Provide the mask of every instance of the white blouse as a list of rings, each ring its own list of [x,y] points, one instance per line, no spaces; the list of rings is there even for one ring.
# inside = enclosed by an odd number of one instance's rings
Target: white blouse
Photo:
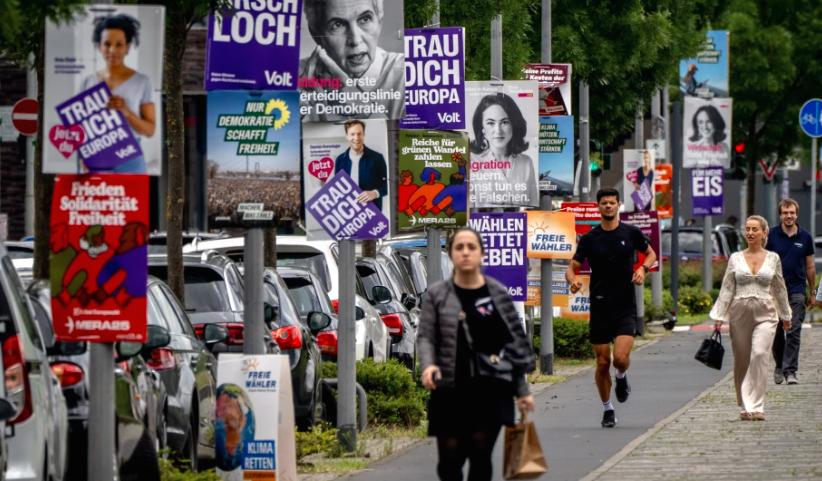
[[[791,319],[791,312],[788,295],[782,272],[781,261],[777,253],[767,251],[766,259],[759,271],[753,275],[742,251],[732,254],[729,260],[719,296],[713,308],[710,313],[710,317],[715,320],[724,320],[730,306],[735,300],[750,298],[757,298],[774,304],[780,320]]]

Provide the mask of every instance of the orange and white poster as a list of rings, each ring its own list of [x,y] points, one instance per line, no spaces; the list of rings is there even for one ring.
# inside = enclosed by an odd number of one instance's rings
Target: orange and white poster
[[[567,307],[560,307],[560,317],[572,319],[590,321],[590,276],[584,275],[580,275],[575,278],[582,282],[582,288],[575,294],[569,296]]]
[[[571,259],[576,249],[575,215],[570,212],[528,211],[528,224],[527,257],[542,259]]]

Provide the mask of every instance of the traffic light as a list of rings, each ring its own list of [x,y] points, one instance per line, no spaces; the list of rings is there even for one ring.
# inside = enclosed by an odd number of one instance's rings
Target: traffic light
[[[745,143],[740,143],[734,146],[734,151],[732,152],[731,163],[731,168],[724,171],[724,176],[726,180],[743,180],[747,178],[747,162],[745,152]]]
[[[591,174],[592,178],[598,177],[602,174],[602,170],[597,162],[591,160],[590,164]]]

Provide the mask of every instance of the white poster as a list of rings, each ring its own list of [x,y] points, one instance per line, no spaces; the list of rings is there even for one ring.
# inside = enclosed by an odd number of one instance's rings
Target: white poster
[[[683,168],[694,168],[717,167],[730,168],[731,161],[732,99],[725,98],[702,99],[694,97],[685,97],[684,116]]]
[[[507,81],[503,82],[466,82],[466,118],[471,143],[470,168],[470,208],[525,207],[535,207],[539,205],[539,194],[536,174],[539,160],[538,132],[539,128],[538,83],[534,81]]]
[[[347,173],[363,192],[361,203],[371,202],[389,220],[394,218],[391,208],[392,185],[389,180],[387,124],[385,120],[351,120],[346,122],[306,122],[302,124],[304,199],[306,203],[323,188],[328,180],[341,171]],[[332,239],[306,207],[305,229],[308,237],[317,240]]]
[[[80,135],[76,132],[65,129],[57,110],[57,106],[104,81],[111,92],[104,108],[121,112],[139,145],[143,155],[116,166],[110,173],[146,173],[160,176],[163,147],[163,110],[162,105],[165,8],[158,6],[111,5],[88,5],[71,21],[57,25],[48,21],[46,27],[46,43],[45,74],[43,171],[47,173],[83,173],[88,169],[78,157],[79,146],[90,141],[93,136],[90,132]]]
[[[655,160],[653,151],[644,149],[638,150],[628,149],[623,151],[624,173],[625,177],[623,183],[623,196],[624,212],[640,212],[655,210]]]
[[[290,373],[287,355],[247,355],[222,353],[219,358],[217,377],[215,437],[215,449],[217,472],[224,481],[241,481],[251,479],[296,480],[296,464],[294,448],[294,420]]]

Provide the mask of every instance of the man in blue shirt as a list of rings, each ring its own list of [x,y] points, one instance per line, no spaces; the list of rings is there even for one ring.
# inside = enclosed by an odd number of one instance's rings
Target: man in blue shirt
[[[786,198],[778,206],[781,221],[779,225],[770,230],[766,247],[780,256],[783,274],[788,292],[792,311],[792,322],[787,334],[778,322],[772,350],[775,361],[774,381],[779,384],[786,380],[789,385],[798,384],[797,375],[802,324],[804,320],[806,306],[811,310],[814,306],[816,297],[814,251],[814,240],[812,234],[797,226],[798,204],[794,199]],[[806,281],[810,286],[810,296],[806,296]]]
[[[383,210],[383,199],[387,194],[387,165],[384,157],[381,153],[364,146],[365,128],[365,123],[359,120],[351,120],[344,123],[345,132],[350,147],[336,158],[335,174],[344,170],[358,185],[364,191],[356,199],[363,204],[369,201],[373,202],[378,209]]]

